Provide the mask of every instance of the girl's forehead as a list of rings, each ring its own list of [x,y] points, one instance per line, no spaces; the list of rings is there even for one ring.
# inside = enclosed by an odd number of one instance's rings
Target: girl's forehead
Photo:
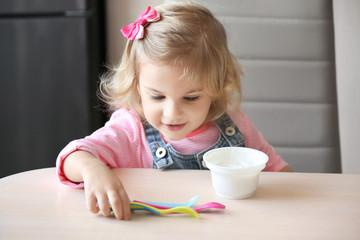
[[[162,83],[166,84],[171,81],[171,82],[181,84],[177,86],[182,89],[180,90],[186,89],[199,90],[203,89],[202,81],[199,81],[200,78],[192,72],[192,70],[185,66],[181,65],[177,65],[166,63],[159,63],[149,62],[143,61],[140,65],[139,74],[140,84],[152,84],[150,83],[156,84],[160,89]]]
[[[175,57],[171,59],[164,60],[158,59],[151,59],[145,56],[143,56],[139,62],[139,71],[141,71],[142,67],[143,66],[149,64],[160,67],[166,67],[171,68],[175,70],[179,73],[181,73],[181,77],[185,79],[190,79],[194,80],[199,78],[202,74],[201,75],[202,68],[200,64],[189,57]]]

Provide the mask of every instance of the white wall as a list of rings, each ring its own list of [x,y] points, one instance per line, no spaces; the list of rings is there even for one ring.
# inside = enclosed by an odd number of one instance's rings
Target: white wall
[[[342,171],[345,173],[360,173],[360,159],[358,150],[360,146],[360,72],[360,1],[356,0],[333,0],[335,36],[336,70],[339,120],[340,141],[342,164]]]

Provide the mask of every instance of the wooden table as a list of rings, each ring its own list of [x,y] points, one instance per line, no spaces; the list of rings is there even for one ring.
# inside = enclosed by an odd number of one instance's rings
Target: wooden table
[[[200,220],[187,215],[176,214],[160,216],[141,211],[133,212],[131,221],[119,221],[112,217],[105,217],[89,213],[86,208],[83,190],[72,189],[59,183],[53,168],[21,173],[0,179],[0,240],[13,239],[107,239],[172,239],[214,239],[218,240],[229,239],[337,239],[360,239],[360,175],[333,174],[285,173],[261,173],[258,191],[252,198],[240,200],[229,200],[218,197],[211,186],[210,171],[184,170],[175,170],[165,171],[150,169],[115,169],[114,171],[122,180],[131,199],[164,202],[184,202],[197,194],[201,195],[197,205],[212,201],[223,203],[227,207],[225,211],[217,211],[200,214]]]

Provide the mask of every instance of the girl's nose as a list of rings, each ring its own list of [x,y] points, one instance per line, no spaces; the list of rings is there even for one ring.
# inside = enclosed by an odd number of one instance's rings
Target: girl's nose
[[[171,119],[175,119],[180,116],[182,111],[181,110],[181,106],[174,101],[170,101],[170,99],[165,105],[164,107],[163,114],[166,117]]]

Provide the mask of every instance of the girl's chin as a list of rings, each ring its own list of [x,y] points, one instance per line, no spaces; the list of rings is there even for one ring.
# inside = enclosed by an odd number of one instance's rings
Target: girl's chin
[[[178,141],[183,139],[186,137],[186,133],[185,135],[183,134],[177,133],[173,132],[175,133],[171,133],[165,132],[167,133],[162,133],[162,134],[167,140],[174,141]]]

